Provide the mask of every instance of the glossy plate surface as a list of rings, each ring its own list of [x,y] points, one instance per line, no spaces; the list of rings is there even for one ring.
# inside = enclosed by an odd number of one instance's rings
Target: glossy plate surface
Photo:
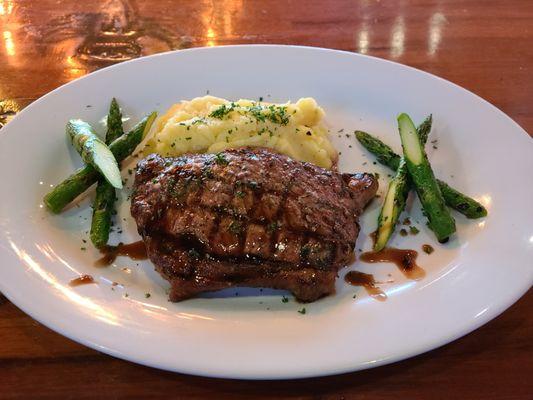
[[[29,106],[0,132],[0,175],[3,185],[0,213],[0,290],[20,308],[50,328],[81,343],[114,356],[164,369],[207,376],[242,378],[291,378],[333,374],[372,367],[412,356],[452,341],[489,321],[515,302],[533,283],[533,185],[533,141],[517,124],[490,104],[462,88],[427,73],[379,59],[331,50],[281,46],[239,46],[187,50],[142,58],[99,71],[57,89]],[[175,304],[167,302],[167,284],[155,273],[150,263],[120,258],[109,268],[95,268],[94,262],[98,255],[86,241],[90,222],[90,194],[58,217],[45,212],[41,198],[50,188],[82,164],[67,142],[63,127],[69,118],[78,117],[93,123],[101,130],[110,97],[118,97],[130,126],[153,108],[161,112],[178,101],[208,93],[231,99],[264,97],[266,101],[282,102],[312,95],[325,110],[333,139],[340,153],[340,170],[380,172],[380,193],[386,189],[389,171],[372,163],[373,158],[358,145],[352,131],[359,129],[375,133],[399,150],[395,116],[407,111],[417,123],[432,112],[435,121],[428,153],[438,176],[483,202],[489,210],[489,218],[472,222],[455,213],[459,235],[445,246],[437,245],[425,225],[417,200],[409,204],[411,220],[420,230],[420,235],[394,238],[391,244],[420,251],[419,261],[428,274],[420,281],[408,281],[393,265],[355,263],[341,272],[337,285],[337,294],[304,307],[291,300],[283,304],[280,291],[234,289]],[[346,285],[341,277],[351,268],[373,274],[389,298],[383,303],[368,296],[363,289]],[[115,232],[114,241],[132,242],[138,239],[125,189],[122,193],[117,221],[123,233]],[[375,201],[364,215],[357,249],[369,249],[368,233],[374,230],[380,201]],[[91,274],[98,283],[74,287],[68,282],[81,274]],[[419,250],[422,244],[431,243],[437,250],[429,256]],[[122,175],[132,181],[125,168]]]

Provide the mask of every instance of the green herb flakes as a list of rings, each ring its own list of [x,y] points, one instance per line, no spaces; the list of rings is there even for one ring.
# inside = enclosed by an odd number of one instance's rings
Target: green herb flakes
[[[232,102],[232,105],[228,107],[226,104],[223,104],[209,114],[209,118],[210,117],[218,119],[224,119],[228,114],[234,110],[234,107]]]
[[[279,229],[279,225],[278,222],[275,221],[267,225],[267,232],[271,233]]]
[[[242,226],[240,222],[235,220],[233,220],[228,226],[228,231],[232,233],[233,234],[238,235],[242,230]]]
[[[215,162],[220,165],[225,165],[229,164],[229,161],[228,161],[223,153],[217,153],[215,156]]]

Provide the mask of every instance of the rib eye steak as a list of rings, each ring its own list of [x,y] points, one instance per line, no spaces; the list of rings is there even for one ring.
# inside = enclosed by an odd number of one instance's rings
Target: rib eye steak
[[[144,240],[149,257],[160,274],[171,283],[170,301],[180,301],[205,291],[212,291],[233,286],[266,287],[290,290],[299,301],[309,302],[335,292],[335,280],[339,268],[351,262],[355,243],[359,230],[358,217],[364,207],[376,194],[377,182],[372,174],[340,174],[263,149],[240,148],[215,154],[195,154],[174,158],[163,158],[154,154],[140,161],[137,168],[131,206],[131,213]]]

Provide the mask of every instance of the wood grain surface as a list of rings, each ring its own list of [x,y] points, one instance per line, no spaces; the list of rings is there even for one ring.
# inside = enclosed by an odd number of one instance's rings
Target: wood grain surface
[[[32,101],[58,86],[99,68],[139,56],[180,48],[243,43],[270,43],[318,46],[358,52],[397,61],[433,73],[471,90],[504,111],[527,131],[533,134],[533,0],[474,1],[442,0],[291,1],[229,0],[197,1],[145,0],[0,0],[0,126]],[[444,347],[406,361],[366,371],[330,377],[291,381],[255,382],[210,379],[169,373],[121,361],[82,346],[55,333],[31,319],[0,295],[0,398],[109,398],[322,399],[533,399],[533,296],[531,291],[505,313],[478,330]]]

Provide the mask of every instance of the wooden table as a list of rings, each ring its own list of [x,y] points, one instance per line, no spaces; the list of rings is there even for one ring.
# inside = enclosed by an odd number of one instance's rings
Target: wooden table
[[[215,0],[211,1],[127,0],[90,1],[70,0],[0,0],[0,90],[1,122],[6,123],[12,115],[32,101],[58,86],[104,66],[141,55],[193,46],[212,46],[241,43],[280,43],[327,47],[353,51],[398,61],[444,77],[480,95],[504,111],[529,132],[533,134],[533,1],[473,1],[411,1],[361,0],[303,1]],[[51,398],[156,397],[238,399],[250,398],[333,399],[449,399],[533,399],[533,296],[531,291],[504,314],[475,332],[445,347],[400,363],[352,374],[298,381],[254,382],[208,379],[164,372],[121,361],[74,343],[37,323],[0,295],[0,398],[46,397]]]

